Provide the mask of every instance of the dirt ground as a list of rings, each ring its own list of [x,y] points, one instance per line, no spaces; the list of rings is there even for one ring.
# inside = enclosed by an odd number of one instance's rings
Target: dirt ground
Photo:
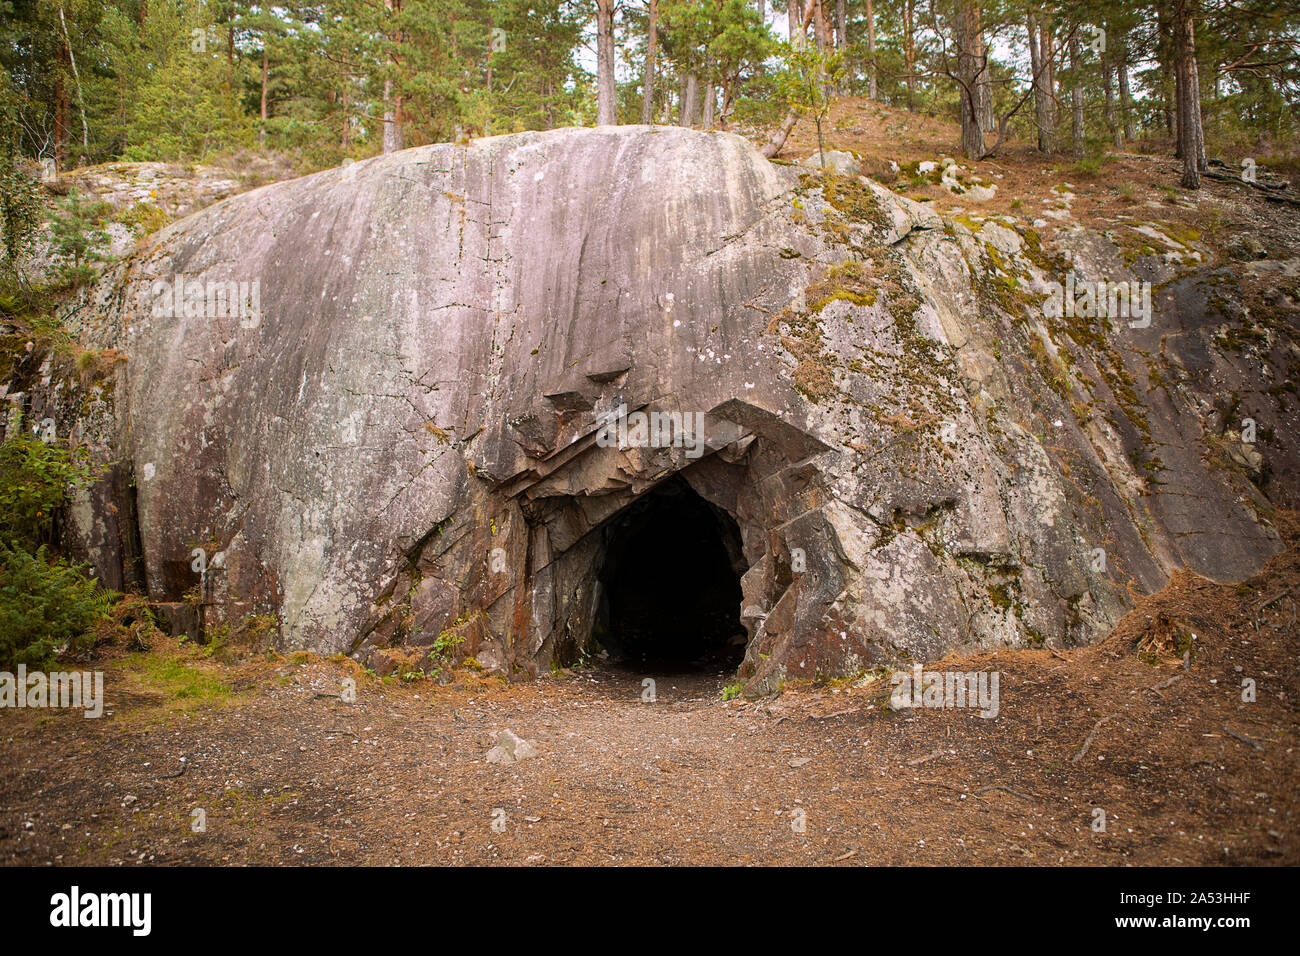
[[[1014,217],[1024,226],[1032,225],[1049,244],[1056,232],[1083,225],[1125,238],[1131,228],[1153,221],[1170,224],[1185,237],[1191,229],[1197,246],[1218,260],[1217,252],[1247,232],[1260,237],[1269,257],[1289,259],[1300,244],[1300,218],[1295,207],[1263,201],[1260,192],[1238,182],[1227,183],[1205,178],[1198,194],[1180,188],[1181,161],[1173,159],[1173,142],[1151,138],[1107,151],[1107,160],[1078,162],[1069,154],[1068,123],[1058,152],[1044,155],[1026,141],[1011,139],[992,158],[970,163],[959,151],[960,128],[950,120],[886,106],[860,97],[837,98],[822,124],[824,148],[848,150],[860,157],[863,171],[902,195],[924,202],[944,216]],[[954,159],[969,175],[997,188],[993,196],[979,201],[908,174],[908,164],[946,159]],[[796,125],[778,158],[789,163],[815,154],[818,148],[817,129],[807,116]],[[1290,179],[1289,196],[1300,196],[1300,164],[1291,156],[1285,168],[1260,167],[1277,179]],[[1231,165],[1237,157],[1222,157]],[[1236,167],[1217,171],[1235,173]]]
[[[1219,585],[1185,572],[1139,603],[1105,642],[1075,650],[1004,650],[931,664],[930,668],[1000,673],[1000,714],[987,720],[974,710],[889,709],[887,679],[790,688],[774,702],[723,701],[728,674],[671,676],[628,673],[603,666],[516,685],[459,670],[453,682],[381,680],[358,673],[353,663],[297,654],[221,664],[204,648],[165,642],[141,653],[102,647],[92,665],[105,671],[107,710],[100,720],[65,711],[0,710],[0,859],[9,864],[1022,864],[1297,864],[1300,858],[1294,831],[1300,766],[1297,744],[1300,523],[1287,516],[1289,548],[1245,585]],[[484,756],[505,728],[537,743],[538,756],[508,765],[487,764]],[[355,704],[336,697],[348,676],[357,680]],[[642,701],[646,676],[657,678],[657,700]],[[1243,702],[1242,679],[1256,681],[1257,701]],[[196,833],[194,811],[202,809],[207,827]]]

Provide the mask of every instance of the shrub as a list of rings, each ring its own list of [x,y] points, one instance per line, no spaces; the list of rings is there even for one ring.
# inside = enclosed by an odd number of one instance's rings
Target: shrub
[[[158,628],[155,617],[146,597],[133,593],[120,596],[115,605],[96,622],[96,643],[112,642],[119,639],[132,652],[149,651],[154,641],[163,637],[163,632]]]
[[[46,669],[54,660],[56,653],[64,651],[80,652],[89,649],[95,643],[94,628],[116,603],[118,595],[100,588],[97,582],[85,576],[83,567],[69,563],[60,558],[49,559],[42,545],[34,554],[0,542],[0,669],[12,670],[19,663],[33,669]]]
[[[1100,174],[1103,167],[1115,160],[1115,156],[1105,153],[1088,156],[1079,159],[1070,164],[1064,164],[1053,167],[1058,171],[1064,171],[1076,176],[1087,177],[1094,177]]]
[[[111,209],[107,203],[100,201],[85,201],[74,188],[69,197],[61,203],[51,218],[50,225],[53,252],[59,263],[56,270],[57,279],[65,286],[75,289],[94,280],[108,259],[109,234],[102,228]]]
[[[13,153],[0,158],[0,269],[10,274],[16,274],[22,260],[33,251],[43,220],[43,205],[39,185],[19,167]]]
[[[83,448],[69,448],[57,441],[44,442],[21,434],[0,443],[0,543],[33,546],[47,542],[55,510],[65,503],[70,488],[84,487],[94,479],[97,473],[90,461],[89,452]]]
[[[46,555],[46,545],[52,536],[53,513],[65,503],[69,489],[84,486],[96,477],[87,449],[69,448],[57,441],[44,442],[21,434],[0,443],[0,668],[10,669],[19,662],[33,668],[44,668],[60,649],[83,651],[95,643],[94,631],[116,602],[118,596],[84,575],[84,567]]]

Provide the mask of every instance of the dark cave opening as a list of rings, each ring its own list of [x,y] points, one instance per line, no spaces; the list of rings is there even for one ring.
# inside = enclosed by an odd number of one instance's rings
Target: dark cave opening
[[[673,476],[631,504],[607,523],[604,563],[599,573],[600,597],[594,636],[617,665],[676,673],[737,668],[743,658],[747,631],[740,622],[741,594],[740,577],[746,569],[738,526],[730,515],[700,497],[681,476]]]

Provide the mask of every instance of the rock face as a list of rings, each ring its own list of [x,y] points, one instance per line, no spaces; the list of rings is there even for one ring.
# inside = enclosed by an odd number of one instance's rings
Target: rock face
[[[523,134],[412,149],[242,194],[169,227],[99,285],[84,343],[126,351],[104,413],[75,427],[119,467],[73,514],[87,552],[107,581],[141,577],[155,600],[177,601],[199,584],[194,549],[223,559],[203,576],[211,621],[274,614],[286,646],[358,655],[403,644],[463,655],[510,674],[531,674],[590,650],[603,613],[602,570],[626,509],[672,477],[686,481],[729,529],[748,640],[742,671],[749,695],[776,691],[784,679],[847,674],[888,662],[932,659],[963,646],[1069,644],[1102,636],[1130,604],[1129,589],[1153,590],[1179,565],[1222,579],[1247,575],[1276,547],[1264,497],[1233,462],[1208,470],[1202,425],[1218,358],[1205,337],[1187,336],[1189,307],[1174,301],[1143,330],[1122,321],[1045,318],[1040,302],[1065,265],[1012,226],[956,224],[871,182],[768,163],[742,138],[671,128],[621,127]],[[637,442],[637,412],[683,415],[703,444]],[[1163,335],[1187,373],[1181,384],[1150,392],[1141,348],[1159,350]],[[1114,247],[1084,235],[1071,252],[1076,269],[1105,269]],[[622,408],[630,431],[622,448],[610,423]],[[206,291],[213,282],[231,283],[225,306]]]

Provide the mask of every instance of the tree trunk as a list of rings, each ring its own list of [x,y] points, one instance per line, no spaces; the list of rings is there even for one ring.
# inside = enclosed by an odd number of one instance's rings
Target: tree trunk
[[[878,71],[875,58],[876,54],[876,33],[873,4],[873,0],[865,0],[867,27],[867,44],[869,60],[868,75],[868,97],[873,100],[878,99]]]
[[[712,130],[714,126],[716,101],[716,92],[714,84],[710,81],[704,85],[703,104],[703,110],[701,124],[703,130]]]
[[[722,129],[727,129],[727,121],[732,109],[734,94],[734,84],[737,79],[735,76],[724,79],[721,85],[722,100],[721,109],[718,119],[719,124]]]
[[[1117,57],[1116,61],[1121,125],[1125,139],[1130,142],[1136,140],[1137,136],[1131,93],[1128,63],[1129,56],[1127,36],[1121,38],[1117,51]]]
[[[682,100],[682,104],[679,117],[679,126],[690,127],[694,125],[699,106],[699,85],[697,75],[692,72],[687,75],[685,91]]]
[[[66,158],[69,123],[69,99],[65,77],[61,69],[56,73],[55,86],[54,141],[53,145],[56,170],[61,171],[66,168]],[[66,46],[62,58],[66,58]]]
[[[1081,69],[1081,46],[1076,34],[1070,38],[1069,52],[1071,60],[1071,65],[1075,74],[1075,82],[1071,90],[1072,124],[1072,152],[1075,157],[1080,157],[1084,155],[1085,124],[1083,106],[1083,96],[1079,78],[1079,73]]]
[[[351,142],[351,118],[349,112],[350,107],[348,93],[348,77],[344,75],[340,97],[343,120],[341,134],[341,149],[345,152],[349,150]]]
[[[914,0],[905,0],[904,19],[904,56],[908,90],[907,107],[910,112],[915,110],[916,79],[915,74],[915,19]]]
[[[1185,98],[1184,89],[1185,75],[1181,67],[1182,59],[1177,33],[1175,32],[1173,40],[1174,74],[1174,156],[1177,160],[1183,158],[1182,115]]]
[[[787,16],[789,41],[794,48],[802,48],[802,17],[800,0],[787,0]]]
[[[59,9],[59,16],[67,52],[67,57],[74,81],[76,85],[83,133],[83,151],[79,165],[84,165],[88,160],[89,149],[88,138],[88,126],[85,109],[84,95],[81,87],[79,75],[63,10],[61,3]]]
[[[847,48],[847,28],[848,24],[847,5],[847,0],[836,0],[836,8],[835,12],[837,41],[836,45],[838,49],[843,50]]]
[[[658,8],[658,0],[650,0],[649,9],[648,37],[645,60],[643,98],[641,118],[641,123],[647,125],[651,124],[653,120],[653,105],[655,86],[655,78],[658,32],[657,18]]]
[[[1171,78],[1175,76],[1172,30],[1164,5],[1157,5],[1157,32],[1156,59],[1160,66],[1160,89],[1163,100],[1162,110],[1166,134],[1172,138],[1175,134],[1175,119],[1176,85]]]
[[[1046,97],[1044,139],[1047,151],[1055,150],[1056,132],[1059,125],[1056,99],[1055,66],[1056,51],[1053,21],[1051,11],[1045,11],[1039,19],[1040,37],[1040,53],[1043,63],[1043,74],[1042,87]]]
[[[1177,89],[1178,147],[1183,163],[1182,185],[1189,189],[1200,189],[1200,135],[1199,92],[1196,75],[1193,0],[1176,0],[1174,14],[1174,30]]]
[[[1108,55],[1103,55],[1101,62],[1103,80],[1104,102],[1104,119],[1107,129],[1110,133],[1113,145],[1117,147],[1121,146],[1119,128],[1116,122],[1114,89],[1111,66]]]
[[[383,96],[386,106],[383,116],[383,137],[382,152],[388,153],[404,149],[404,140],[402,127],[398,115],[400,108],[400,97],[394,98],[393,93],[393,83],[391,79],[385,79]]]
[[[613,9],[614,0],[596,0],[597,12],[597,125],[617,125],[614,68]]]
[[[977,65],[976,90],[975,100],[980,128],[986,133],[993,129],[993,109],[990,80],[987,57],[988,50],[983,33],[982,20],[982,7],[977,0],[974,4],[976,38],[975,51],[978,61]]]
[[[968,160],[976,161],[983,157],[984,149],[983,132],[980,122],[978,102],[978,82],[980,71],[979,11],[973,0],[961,0],[956,21],[955,40],[957,51],[957,77],[961,119],[961,147]]]
[[[978,95],[977,103],[979,109],[981,129],[986,133],[996,132],[997,128],[994,116],[994,107],[991,80],[991,71],[988,65],[988,47],[984,39],[982,28],[982,11],[979,10],[981,18],[980,32],[978,37],[979,43],[980,70],[977,83]]]
[[[259,131],[259,146],[264,147],[266,135],[266,124],[268,117],[268,53],[264,42],[261,72],[261,84],[260,113],[261,125]]]
[[[404,149],[404,135],[401,116],[402,96],[394,92],[394,84],[392,78],[385,78],[383,90],[384,113],[383,118],[383,140],[382,149],[385,154]],[[394,66],[399,66],[401,61],[396,49],[401,40],[400,31],[394,31],[391,38],[394,48],[389,57]],[[385,8],[392,14],[401,11],[402,0],[385,0]]]
[[[788,111],[783,123],[773,135],[767,144],[763,146],[760,152],[764,157],[770,159],[776,156],[784,145],[789,134],[797,123],[799,116],[798,112],[792,109]]]
[[[1044,70],[1039,39],[1038,22],[1033,8],[1028,11],[1026,24],[1031,65],[1032,77],[1031,83],[1034,102],[1034,111],[1037,147],[1039,151],[1044,152],[1048,150],[1045,134],[1047,123],[1047,96],[1044,87]]]
[[[1125,139],[1131,142],[1137,138],[1127,63],[1121,63],[1118,67],[1118,80],[1120,108]]]
[[[826,11],[826,0],[812,0],[813,21],[815,36],[816,49],[824,53],[829,53],[834,47],[833,27],[832,18]],[[834,93],[824,67],[819,67],[819,83],[823,91],[823,95],[829,98]]]
[[[1192,123],[1195,147],[1195,156],[1198,172],[1204,173],[1208,167],[1204,146],[1204,131],[1198,67],[1195,50],[1194,18],[1189,17],[1188,30],[1191,52],[1189,59],[1189,92],[1192,111]],[[1195,0],[1188,0],[1193,4]]]

